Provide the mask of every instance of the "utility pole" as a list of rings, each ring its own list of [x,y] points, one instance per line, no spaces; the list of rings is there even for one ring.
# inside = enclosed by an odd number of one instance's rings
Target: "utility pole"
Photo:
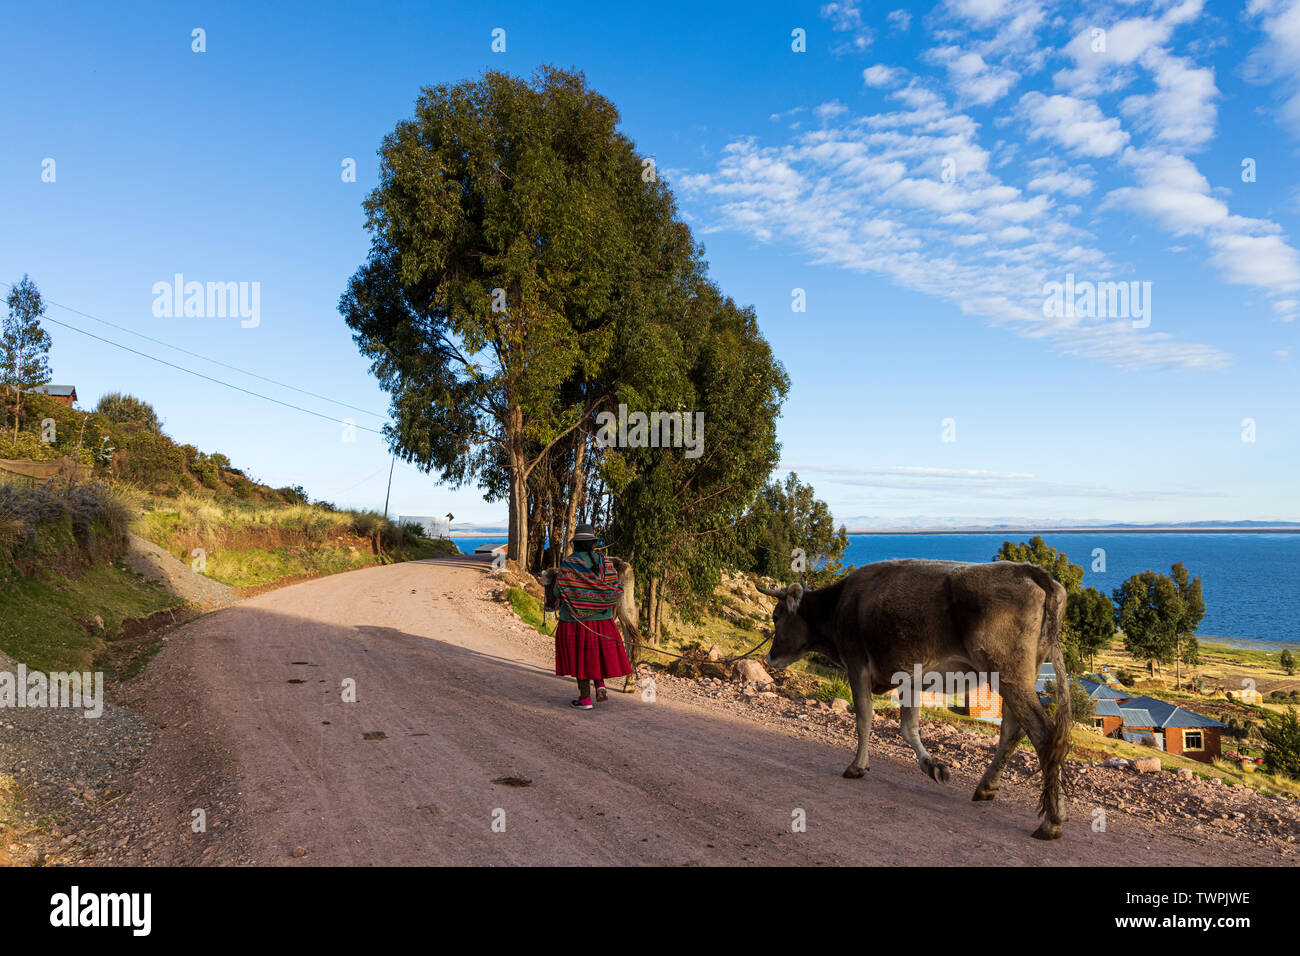
[[[386,494],[384,513],[385,520],[387,520],[388,516],[389,501],[391,493],[391,484],[393,472],[395,465],[395,456],[394,454],[390,468],[390,472]]]

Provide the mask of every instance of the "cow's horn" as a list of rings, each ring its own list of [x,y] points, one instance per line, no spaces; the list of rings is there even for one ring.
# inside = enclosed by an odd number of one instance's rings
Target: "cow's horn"
[[[785,598],[786,589],[773,589],[758,585],[756,590],[765,595],[777,598]]]

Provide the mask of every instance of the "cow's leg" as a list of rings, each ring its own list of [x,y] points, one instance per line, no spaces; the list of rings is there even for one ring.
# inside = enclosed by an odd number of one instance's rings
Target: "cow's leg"
[[[637,673],[640,661],[639,647],[630,630],[624,630],[625,649],[628,655],[631,669],[625,680],[623,693],[633,693],[636,688]]]
[[[1024,734],[1014,716],[1005,712],[1002,721],[999,741],[993,758],[975,791],[973,800],[978,801],[993,800],[1000,785],[1000,775],[1010,755],[1018,745]]]
[[[933,759],[922,743],[919,732],[919,720],[920,708],[915,706],[900,706],[900,731],[903,738],[916,752],[921,768],[936,781],[947,784],[949,778],[949,767]]]
[[[1028,688],[1008,688],[1004,685],[1002,689],[1004,701],[1004,720],[1007,707],[1027,732],[1042,765],[1046,762],[1052,744],[1052,723],[1032,686]],[[1043,787],[1043,807],[1045,818],[1032,836],[1045,840],[1060,838],[1061,826],[1066,818],[1060,778],[1058,774],[1044,774]]]
[[[847,778],[861,778],[868,770],[868,751],[873,719],[873,709],[870,678],[866,665],[848,667],[848,678],[852,693],[855,711],[858,743],[855,758],[842,775]]]

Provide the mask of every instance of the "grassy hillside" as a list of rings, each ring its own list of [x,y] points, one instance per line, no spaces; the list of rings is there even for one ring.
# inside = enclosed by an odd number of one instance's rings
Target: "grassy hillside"
[[[112,643],[122,635],[124,623],[181,605],[182,600],[148,583],[117,562],[125,548],[131,516],[130,504],[103,485],[80,485],[66,490],[51,484],[33,489],[0,484],[0,650],[31,668],[44,671],[101,669],[107,662]]]
[[[457,553],[451,541],[426,539],[414,525],[398,525],[372,512],[340,511],[327,504],[281,504],[193,494],[170,497],[140,496],[141,514],[133,531],[214,579],[239,588],[262,587],[296,577],[333,573],[371,565]]]
[[[128,623],[183,604],[180,599],[148,583],[119,562],[131,533],[149,539],[204,575],[238,588],[265,588],[294,580],[372,565],[456,553],[451,542],[428,540],[413,526],[400,526],[375,513],[341,510],[326,502],[310,503],[302,488],[272,488],[256,481],[219,453],[203,453],[164,434],[154,409],[131,396],[107,395],[95,413],[71,409],[41,395],[28,395],[18,437],[0,428],[0,459],[50,461],[66,457],[92,469],[93,481],[72,483],[56,478],[43,486],[0,470],[0,650],[35,669],[100,668],[114,661],[113,645]]]

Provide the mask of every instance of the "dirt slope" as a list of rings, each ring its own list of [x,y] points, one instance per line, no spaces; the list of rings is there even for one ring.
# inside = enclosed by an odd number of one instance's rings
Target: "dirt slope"
[[[1007,782],[997,803],[971,803],[973,777],[943,788],[918,772],[915,763],[877,755],[867,778],[850,782],[838,776],[852,755],[845,747],[790,735],[662,687],[654,703],[617,693],[592,713],[571,710],[572,685],[552,675],[544,643],[490,600],[493,578],[481,561],[445,559],[360,570],[267,593],[198,620],[173,633],[136,689],[136,702],[155,724],[154,744],[124,797],[103,811],[91,844],[97,862],[325,864],[875,864],[1176,864],[1277,862],[1216,833],[1190,838],[1179,831],[1113,813],[1105,833],[1091,832],[1087,807],[1074,807],[1064,840],[1050,844],[1032,840],[1034,788]],[[207,832],[192,832],[195,809],[206,811]],[[341,687],[355,680],[357,702],[341,702]],[[806,813],[807,832],[791,832],[795,810]],[[522,777],[527,787],[493,783]],[[504,810],[504,833],[492,829]]]
[[[128,549],[122,559],[133,570],[147,579],[158,582],[169,591],[206,609],[214,609],[228,606],[239,599],[235,588],[199,574],[154,543],[133,534],[129,538]]]

